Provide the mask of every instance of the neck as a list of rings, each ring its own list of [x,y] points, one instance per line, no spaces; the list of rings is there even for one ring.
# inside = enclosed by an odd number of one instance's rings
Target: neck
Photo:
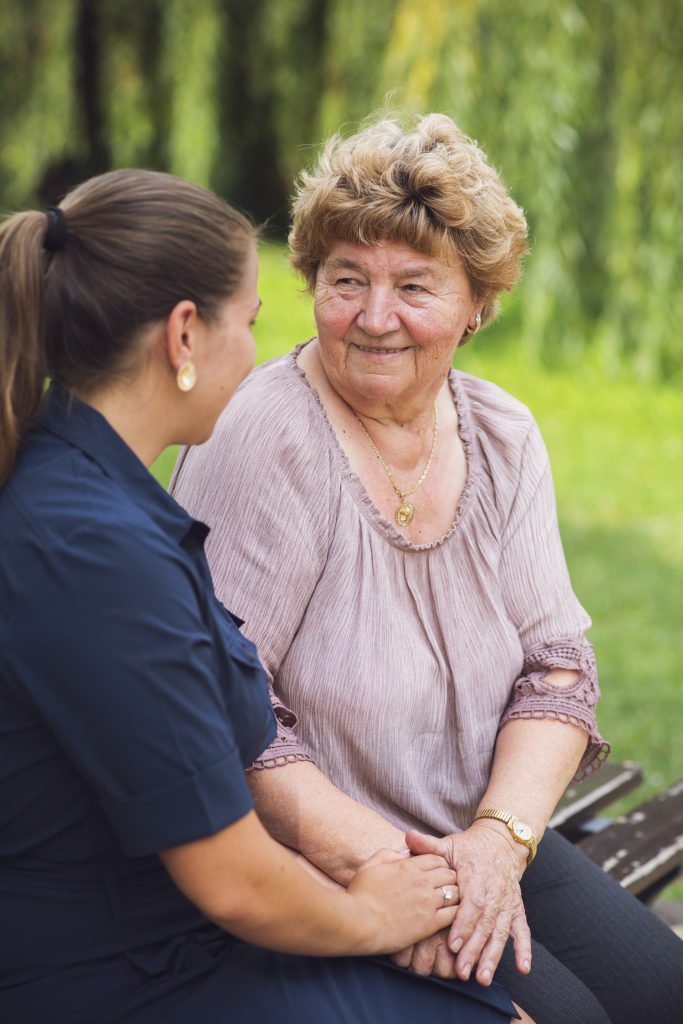
[[[398,427],[402,434],[423,437],[430,429],[433,421],[436,398],[417,403],[414,409],[410,409],[404,406],[396,407],[358,401],[356,395],[348,399],[342,396],[354,415],[370,428],[379,428],[380,432],[394,431]]]
[[[163,402],[153,388],[137,380],[134,384],[113,386],[84,394],[75,393],[77,397],[98,411],[148,469],[159,455],[173,440],[168,434]]]

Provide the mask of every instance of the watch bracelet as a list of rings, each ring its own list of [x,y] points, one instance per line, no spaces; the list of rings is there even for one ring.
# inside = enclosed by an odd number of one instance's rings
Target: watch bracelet
[[[527,842],[518,837],[513,830],[513,822],[522,820],[515,815],[495,808],[484,808],[475,815],[473,822],[483,819],[492,819],[497,820],[506,825],[514,841],[520,845],[525,846],[528,851],[527,862],[527,867],[532,863],[535,858],[537,852],[538,844],[534,834],[530,826],[527,826],[531,832],[531,839]]]

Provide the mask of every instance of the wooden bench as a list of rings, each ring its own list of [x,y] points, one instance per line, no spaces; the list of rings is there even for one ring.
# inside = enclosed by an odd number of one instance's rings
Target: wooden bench
[[[677,877],[683,866],[683,779],[614,820],[596,817],[597,813],[636,788],[643,780],[643,770],[633,762],[610,764],[581,782],[570,785],[558,805],[550,823],[629,891],[648,904]]]
[[[597,814],[639,786],[645,777],[639,765],[632,762],[616,763],[609,762],[598,771],[589,775],[580,782],[570,784],[557,806],[549,824],[575,844],[598,827],[595,819]],[[607,822],[603,818],[603,827]]]

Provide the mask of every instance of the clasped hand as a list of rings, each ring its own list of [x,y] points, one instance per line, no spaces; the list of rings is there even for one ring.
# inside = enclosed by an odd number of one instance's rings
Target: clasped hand
[[[460,901],[452,926],[392,956],[397,965],[411,968],[415,973],[467,980],[476,966],[476,980],[483,985],[490,984],[508,938],[512,936],[517,970],[527,974],[531,966],[531,941],[519,884],[526,860],[526,851],[500,832],[496,825],[491,826],[486,822],[478,822],[465,831],[439,839],[413,831],[406,833],[406,843],[414,854],[439,854],[456,873]]]
[[[364,907],[369,928],[367,951],[389,953],[407,943],[418,941],[451,924],[455,913],[453,904],[444,902],[444,888],[455,888],[455,873],[440,857],[429,853],[415,857],[389,850],[380,850],[359,868],[347,890]]]

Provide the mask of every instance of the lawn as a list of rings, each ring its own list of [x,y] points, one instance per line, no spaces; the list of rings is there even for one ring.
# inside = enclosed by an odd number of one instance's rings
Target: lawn
[[[629,379],[606,380],[587,365],[564,371],[544,369],[513,346],[503,320],[501,328],[495,326],[458,354],[457,366],[494,381],[528,404],[539,422],[552,458],[562,534],[574,588],[595,623],[590,635],[597,652],[603,698],[598,719],[604,735],[612,742],[613,758],[637,760],[646,770],[647,782],[623,807],[683,776],[682,701],[680,679],[683,662],[683,390],[645,385]],[[282,248],[263,246],[260,290],[264,303],[256,331],[259,362],[279,354],[314,333],[310,302],[289,273]],[[170,451],[154,467],[160,481],[167,482],[174,456]],[[678,885],[675,894],[683,899],[683,885]]]

